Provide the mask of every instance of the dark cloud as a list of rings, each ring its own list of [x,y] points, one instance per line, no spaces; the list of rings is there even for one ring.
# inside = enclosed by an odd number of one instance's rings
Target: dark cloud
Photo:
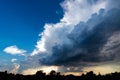
[[[74,65],[78,65],[79,63],[86,62],[98,62],[114,60],[115,59],[115,55],[120,53],[118,53],[110,54],[111,55],[107,56],[109,53],[102,55],[101,51],[105,46],[109,40],[108,40],[115,32],[119,32],[120,30],[120,10],[118,9],[112,9],[106,12],[105,13],[104,9],[101,9],[99,12],[99,14],[96,13],[91,16],[91,20],[90,18],[85,24],[85,22],[81,22],[76,26],[75,27],[72,32],[68,35],[68,37],[71,41],[71,43],[70,45],[66,44],[62,45],[57,45],[52,48],[52,51],[53,53],[45,57],[40,59],[40,63],[44,64],[45,65],[67,65],[65,66]],[[112,50],[120,45],[118,43],[118,45],[111,47],[111,51]]]

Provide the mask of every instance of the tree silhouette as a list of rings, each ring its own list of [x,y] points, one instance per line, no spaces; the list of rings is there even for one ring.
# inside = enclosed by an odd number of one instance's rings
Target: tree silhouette
[[[45,76],[46,74],[42,72],[44,71],[41,70],[36,72],[36,76]]]
[[[50,73],[51,76],[55,76],[57,74],[56,71],[52,70]]]
[[[83,74],[80,76],[68,75],[64,76],[66,75],[61,75],[60,72],[57,72],[53,70],[47,75],[46,76],[46,72],[45,74],[42,70],[38,71],[37,70],[36,74],[32,75],[26,75],[26,76],[21,74],[17,74],[7,73],[7,71],[3,72],[0,72],[0,80],[120,80],[120,72],[110,73],[112,74],[101,75],[100,73],[97,75],[93,73],[95,72],[91,71],[86,73],[87,74]]]

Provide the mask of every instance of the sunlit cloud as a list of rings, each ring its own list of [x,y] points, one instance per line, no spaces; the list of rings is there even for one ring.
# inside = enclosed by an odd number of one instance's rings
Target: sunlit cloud
[[[80,72],[66,72],[62,74],[67,75],[72,75],[79,76],[83,74]]]
[[[92,71],[97,74],[99,74],[99,73],[103,75],[106,74],[110,73],[119,72],[120,70],[119,66],[120,66],[120,65],[115,65],[110,64],[106,65],[103,64],[103,65],[94,66],[90,67],[91,66],[87,67],[84,67],[83,72],[84,73],[91,71]]]
[[[15,45],[14,46],[10,46],[5,48],[3,51],[6,53],[13,55],[26,55],[24,53],[28,51],[21,49],[20,49]]]
[[[44,72],[48,74],[50,71],[55,70],[53,71],[58,71],[58,67],[56,66],[42,66],[40,67],[27,69],[22,71],[22,74],[26,75],[30,75],[34,74],[38,71],[42,70]]]

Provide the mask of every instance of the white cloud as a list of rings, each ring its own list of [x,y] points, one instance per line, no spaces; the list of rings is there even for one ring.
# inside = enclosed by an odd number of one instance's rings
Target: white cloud
[[[42,38],[37,42],[36,48],[33,52],[32,55],[45,52],[47,53],[47,52],[51,53],[52,49],[52,47],[56,45],[69,44],[70,42],[68,38],[66,37],[68,33],[69,34],[72,28],[72,26],[67,27],[69,26],[64,23],[59,23],[57,24],[52,24],[54,25],[50,24],[46,24],[45,27],[45,29],[43,33],[41,34]]]
[[[95,4],[91,4],[87,1],[89,0],[65,0],[61,5],[64,11],[64,15],[62,19],[58,23],[54,24],[45,24],[44,29],[44,31],[40,34],[41,38],[41,39],[37,41],[36,49],[34,49],[31,55],[32,56],[36,55],[40,53],[50,53],[48,54],[52,53],[52,48],[57,45],[61,45],[66,44],[70,45],[72,44],[70,40],[68,39],[68,35],[72,30],[75,26],[76,25],[80,23],[80,21],[86,21],[90,18],[92,13],[97,12],[98,12],[100,8],[104,8],[105,6],[105,2],[102,2],[103,0],[102,1]],[[91,0],[92,3],[93,0]]]
[[[100,0],[96,2],[97,1],[89,0],[65,0],[64,3],[61,4],[63,8],[65,13],[63,19],[62,17],[61,21],[66,22],[70,24],[76,25],[77,24],[81,21],[87,21],[91,16],[91,14],[98,12],[101,8],[105,8],[106,4],[106,0]]]
[[[14,45],[15,46],[10,46],[4,49],[3,51],[9,54],[15,55],[19,54],[17,55],[25,55],[24,52],[25,54],[26,50],[20,49],[16,46]]]
[[[92,6],[93,13],[98,12],[101,8],[105,9],[107,4],[107,0],[98,0],[100,1],[96,2],[96,4]]]
[[[10,60],[12,61],[10,62],[13,62],[18,61],[16,60],[18,59],[14,58]]]

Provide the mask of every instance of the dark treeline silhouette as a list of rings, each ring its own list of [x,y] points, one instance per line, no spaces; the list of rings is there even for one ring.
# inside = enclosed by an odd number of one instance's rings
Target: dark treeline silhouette
[[[120,72],[110,73],[112,74],[101,75],[100,73],[97,75],[93,73],[93,71],[88,72],[85,74],[80,75],[82,76],[75,76],[71,74],[72,75],[68,75],[64,76],[66,75],[61,75],[60,72],[57,72],[53,70],[47,75],[42,71],[35,72],[37,73],[33,75],[27,75],[17,74],[7,73],[7,71],[3,72],[0,72],[0,80],[120,80]]]

